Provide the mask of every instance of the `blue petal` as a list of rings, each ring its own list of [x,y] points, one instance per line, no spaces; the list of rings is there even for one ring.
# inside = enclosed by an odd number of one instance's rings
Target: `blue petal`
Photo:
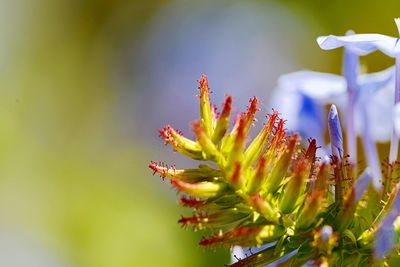
[[[398,192],[391,209],[382,222],[375,236],[374,248],[374,256],[380,260],[392,250],[396,243],[396,238],[395,240],[396,234],[394,228],[394,223],[396,219],[400,214],[400,192]],[[399,190],[399,188],[396,189]]]
[[[361,198],[365,192],[369,185],[372,179],[371,173],[369,168],[367,168],[359,177],[356,182],[354,186],[355,188],[355,202],[357,203]]]
[[[385,87],[387,85],[392,82],[394,82],[395,76],[395,66],[392,66],[384,70],[377,72],[360,75],[358,79],[358,82],[361,94],[370,94],[374,93],[378,90]]]
[[[285,265],[286,261],[288,260],[296,254],[297,254],[298,250],[298,249],[295,250],[287,254],[276,261],[265,266],[268,267],[272,267],[279,266],[281,264]]]
[[[314,137],[319,144],[323,144],[326,124],[325,114],[323,105],[334,102],[338,103],[345,100],[347,87],[345,79],[341,76],[333,74],[310,71],[299,71],[280,76],[278,83],[278,89],[272,98],[273,103],[288,121],[287,128],[291,130],[299,131],[303,138]]]
[[[365,131],[365,115],[367,118],[367,124],[374,126],[369,128],[369,136],[373,141],[386,142],[390,139],[392,132],[392,107],[387,103],[394,103],[394,97],[395,67],[393,66],[382,71],[368,74],[360,75],[358,79],[359,88],[356,106],[356,125],[357,131],[361,136]]]
[[[363,135],[364,128],[363,123],[363,114],[364,106],[366,111],[370,127],[369,127],[371,139],[376,142],[386,142],[390,140],[392,134],[393,128],[393,121],[392,117],[393,107],[391,103],[394,103],[394,84],[390,81],[387,85],[380,89],[375,91],[375,93],[371,95],[372,94],[363,93],[360,89],[361,98],[356,105],[355,124],[357,133],[360,135]]]
[[[393,226],[392,227],[388,227],[382,228],[378,231],[376,240],[375,241],[375,249],[374,253],[376,258],[380,260],[387,254],[391,251],[395,244],[395,232]]]
[[[317,100],[325,102],[331,100],[331,98],[344,94],[346,91],[346,83],[345,79],[341,76],[333,74],[311,71],[299,71],[280,76],[278,82],[278,86],[287,90],[298,92]]]
[[[301,108],[299,114],[299,118],[300,118],[298,127],[297,131],[299,131],[301,136],[307,138],[311,137],[316,138],[318,143],[322,143],[324,138],[325,130],[325,119],[323,115],[324,111],[323,106],[318,104],[311,98],[305,95],[302,95],[302,103]]]
[[[300,123],[299,113],[301,108],[302,102],[302,96],[296,92],[285,90],[284,88],[278,87],[274,91],[270,99],[269,104],[269,108],[277,109],[278,111],[285,120],[287,120],[285,124],[286,128],[291,131],[296,131]]]
[[[380,166],[380,162],[376,146],[371,137],[372,128],[372,124],[370,122],[367,111],[366,105],[361,105],[362,128],[362,132],[361,134],[364,148],[365,156],[367,160],[368,165],[371,169],[371,171],[373,178],[374,185],[376,189],[381,189],[381,184],[382,174]]]
[[[349,91],[353,91],[354,92],[358,90],[358,84],[357,79],[359,75],[359,55],[347,48],[344,49],[343,71],[343,75],[345,78],[347,83],[347,87]],[[347,36],[352,35],[355,33],[352,31],[348,31],[346,34]]]
[[[377,50],[378,50],[391,57],[398,57],[400,54],[400,45],[397,38],[392,37],[380,34],[353,34],[355,35],[341,36],[330,35],[328,36],[321,36],[317,38],[317,42],[321,48],[325,50],[329,50],[345,46],[349,49],[354,53],[361,56],[366,55]]]

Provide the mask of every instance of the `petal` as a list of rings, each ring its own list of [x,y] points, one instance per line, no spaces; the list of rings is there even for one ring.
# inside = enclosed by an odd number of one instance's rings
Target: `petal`
[[[371,173],[373,177],[374,187],[378,190],[381,186],[382,173],[380,166],[381,165],[375,142],[371,139],[372,126],[375,126],[371,122],[369,118],[366,104],[361,106],[362,130],[361,134],[364,150],[365,156],[367,160],[368,165],[371,169]]]
[[[281,117],[286,119],[285,127],[289,130],[292,131],[298,130],[297,129],[300,119],[298,115],[301,108],[302,102],[302,98],[297,92],[284,90],[283,88],[279,87],[274,90],[269,102],[269,107],[277,110],[281,115]]]
[[[366,110],[369,123],[372,127],[370,127],[370,131],[371,139],[376,142],[388,142],[391,138],[393,127],[393,118],[392,120],[393,106],[389,103],[394,103],[394,86],[390,81],[390,83],[372,95],[368,94],[363,95],[363,99],[356,104],[355,124],[357,133],[361,136],[363,129],[363,124],[362,126],[363,116],[362,114],[363,110],[362,104],[366,106]]]
[[[391,208],[391,209],[383,220],[375,236],[376,236],[374,245],[375,251],[374,249],[374,254],[377,259],[382,259],[385,255],[389,253],[395,245],[395,238],[396,234],[394,228],[394,223],[397,218],[400,214],[400,193],[398,192],[396,197]],[[396,189],[399,190],[399,187]]]
[[[360,176],[357,180],[355,184],[355,203],[357,203],[361,198],[368,187],[372,179],[372,176],[369,168],[367,168]]]
[[[361,56],[366,55],[377,50],[379,50],[385,54],[391,57],[396,57],[400,55],[400,45],[398,42],[398,38],[396,38],[380,34],[353,34],[355,35],[341,36],[330,35],[328,36],[321,36],[317,38],[317,42],[321,48],[325,50],[329,50],[345,46],[353,52]]]
[[[378,259],[382,259],[386,254],[388,254],[395,244],[395,234],[396,234],[393,228],[394,227],[384,227],[386,228],[381,228],[377,235],[377,237],[375,241],[375,249],[374,253],[376,258]]]
[[[358,79],[358,82],[361,94],[365,93],[369,94],[373,93],[378,90],[383,88],[390,83],[390,84],[394,83],[394,82],[395,76],[395,66],[392,66],[384,70],[377,72],[360,75]]]
[[[283,89],[291,91],[300,92],[305,95],[311,98],[322,101],[329,101],[332,97],[346,93],[346,82],[343,77],[338,75],[320,72],[310,71],[299,71],[280,76],[278,82],[278,86]]]
[[[357,91],[359,87],[358,85],[357,78],[359,75],[360,67],[359,60],[359,56],[348,48],[345,48],[344,51],[343,71],[343,75],[347,83],[347,87],[349,91]]]
[[[324,111],[324,107],[315,101],[310,97],[303,95],[302,101],[301,108],[298,114],[299,118],[299,124],[296,131],[298,131],[303,138],[308,138],[312,137],[317,139],[318,143],[322,143],[324,139],[326,121],[325,120]]]
[[[335,103],[341,106],[345,102],[347,87],[345,79],[341,76],[333,74],[310,71],[299,71],[280,76],[278,82],[278,86],[272,98],[272,106],[278,109],[287,120],[286,127],[290,130],[299,132],[305,138],[312,136],[316,138],[319,144],[323,144],[325,128],[326,123],[323,106],[327,104]]]

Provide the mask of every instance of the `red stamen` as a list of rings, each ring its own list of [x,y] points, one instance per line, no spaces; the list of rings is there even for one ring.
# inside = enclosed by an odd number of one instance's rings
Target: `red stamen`
[[[327,187],[327,183],[326,178],[328,174],[328,166],[326,163],[322,163],[319,168],[319,170],[316,177],[315,188],[317,190],[322,191],[326,191]]]
[[[166,145],[172,141],[173,141],[173,137],[171,135],[170,131],[171,127],[170,125],[166,125],[165,127],[159,130],[159,136],[164,140],[164,144]]]
[[[183,217],[182,215],[181,219],[178,220],[178,223],[182,225],[182,227],[187,227],[185,226],[193,225],[195,227],[203,221],[206,218],[201,215],[195,215],[192,217]]]
[[[209,90],[208,80],[205,74],[202,74],[201,78],[198,80],[199,84],[200,95],[201,99],[202,97],[209,94],[210,93]]]
[[[234,119],[234,123],[233,127],[232,132],[236,132],[238,129],[243,116],[244,116],[243,113],[240,113],[236,115]]]
[[[235,144],[242,144],[244,142],[245,136],[245,116],[243,115],[241,116],[240,116],[237,129],[237,133],[235,141]]]
[[[169,165],[163,162],[160,162],[158,163],[152,160],[148,167],[154,171],[153,175],[157,173],[159,173],[161,178],[165,178],[169,172],[175,172],[176,170],[176,166],[174,165],[169,166]]]
[[[214,122],[216,121],[218,116],[217,107],[216,105],[211,104],[211,112],[212,118]]]
[[[237,185],[240,183],[241,167],[240,162],[235,162],[234,166],[234,170],[233,173],[231,177],[231,183]]]
[[[225,117],[229,116],[232,106],[232,98],[231,96],[227,96],[223,105],[222,111],[220,115],[220,117]]]
[[[255,96],[249,100],[250,105],[249,106],[247,112],[248,114],[252,114],[254,115],[258,110],[259,112],[258,106],[259,102],[258,98],[256,98]]]
[[[169,125],[166,125],[165,127],[159,130],[159,135],[164,141],[164,143],[165,145],[170,144],[174,146],[178,145],[177,144],[176,140],[174,139],[173,134],[174,133],[177,135],[182,135],[182,132],[174,129],[174,128]]]
[[[195,198],[191,198],[183,196],[182,198],[181,196],[179,203],[183,206],[193,208],[198,208],[204,205],[206,202],[207,201]]]
[[[255,113],[258,111],[259,111],[258,106],[259,101],[258,100],[256,97],[254,97],[248,101],[250,104],[247,110],[247,112],[244,117],[245,121],[245,130],[247,134],[247,132],[254,120]]]
[[[311,139],[311,138],[307,141],[309,141],[309,145],[305,154],[305,158],[311,161],[311,162],[315,162],[316,152],[316,150],[320,147],[317,147],[316,143],[316,139]]]
[[[200,121],[196,120],[197,121],[193,121],[192,125],[192,129],[196,136],[198,137],[204,134],[205,134],[203,127],[201,125]]]
[[[177,191],[186,191],[184,190],[188,188],[192,189],[196,187],[195,185],[188,183],[175,179],[171,179],[170,181],[173,186],[179,190]]]
[[[240,227],[238,228],[233,230],[229,232],[224,233],[220,233],[206,238],[204,238],[200,241],[199,245],[204,246],[218,245],[218,244],[227,242],[230,244],[249,244],[249,240],[253,240],[254,236],[256,236],[262,229],[262,227]]]

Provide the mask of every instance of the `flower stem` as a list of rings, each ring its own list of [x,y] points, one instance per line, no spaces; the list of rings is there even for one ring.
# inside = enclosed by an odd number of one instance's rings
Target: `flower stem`
[[[348,95],[347,116],[346,120],[347,136],[347,150],[349,155],[348,159],[351,165],[356,165],[357,159],[357,147],[356,136],[354,126],[354,115],[355,97],[354,92],[353,92],[349,90]]]
[[[399,137],[398,137],[393,128],[390,146],[389,163],[393,163],[397,160],[398,152]],[[395,104],[399,102],[400,102],[400,58],[396,58],[395,77]]]

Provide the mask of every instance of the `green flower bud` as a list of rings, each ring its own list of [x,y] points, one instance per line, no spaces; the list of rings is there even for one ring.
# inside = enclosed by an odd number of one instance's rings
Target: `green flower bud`
[[[218,196],[222,194],[226,191],[226,185],[222,183],[216,182],[207,182],[189,183],[181,181],[175,179],[171,179],[171,184],[177,188],[178,190],[186,193],[196,197],[201,197],[206,198]]]
[[[173,148],[175,150],[186,156],[191,157],[191,158],[200,160],[204,159],[201,148],[199,144],[189,139],[184,137],[183,135],[174,129],[169,125],[166,125],[163,129],[159,130],[159,135],[164,139],[164,143],[166,144],[170,144]]]
[[[245,119],[243,115],[242,115],[239,121],[239,122],[232,149],[228,157],[228,164],[226,168],[231,169],[235,163],[236,162],[241,161],[243,157],[243,153],[245,144],[245,135],[244,131],[245,123]]]
[[[188,182],[194,182],[203,181],[209,179],[213,179],[216,177],[222,177],[222,171],[214,169],[207,165],[201,165],[196,169],[178,169],[173,165],[170,166],[162,162],[158,163],[152,161],[149,166],[155,173],[159,173],[162,178],[172,178],[183,181]]]
[[[278,117],[278,113],[274,112],[269,118],[268,122],[263,129],[254,139],[250,144],[246,150],[244,156],[243,161],[243,165],[245,169],[246,169],[253,164],[263,151],[269,140],[269,138],[275,125],[275,123]],[[282,127],[283,125],[283,120],[282,122]],[[283,131],[283,126],[282,129]]]
[[[251,196],[249,200],[250,205],[259,213],[267,219],[267,221],[276,223],[277,225],[279,217],[279,213],[276,211],[274,209],[267,201],[263,200],[259,194],[254,194],[256,195]]]
[[[198,82],[199,82],[200,98],[200,118],[201,126],[203,127],[206,134],[210,139],[213,133],[213,125],[211,109],[210,101],[209,96],[209,90],[208,81],[206,75],[203,74]]]
[[[233,208],[222,211],[213,213],[214,214],[196,214],[191,217],[182,217],[178,222],[184,227],[188,226],[192,226],[196,230],[200,230],[206,228],[220,228],[225,227],[234,226],[240,223],[244,218],[249,217],[249,213],[238,212],[236,208]]]
[[[363,173],[357,180],[346,197],[344,205],[337,216],[336,225],[337,230],[340,232],[347,228],[353,219],[356,209],[358,203],[361,198],[367,189],[372,179],[371,174],[368,167]]]
[[[243,173],[240,162],[236,162],[234,165],[233,171],[229,178],[229,182],[233,185],[236,190],[241,189],[245,186],[244,181]]]
[[[307,198],[302,208],[296,221],[296,229],[303,230],[307,229],[313,224],[317,222],[317,217],[320,212],[322,208],[324,199],[321,191],[315,191]]]
[[[316,177],[314,185],[314,189],[317,190],[324,192],[327,192],[328,188],[328,179],[327,179],[329,176],[329,164],[325,162],[323,162],[320,166],[317,174]]]
[[[286,231],[285,227],[278,225],[264,225],[261,230],[256,237],[256,241],[257,240],[259,245],[264,244],[271,241],[275,240],[283,235]]]
[[[237,114],[239,115],[235,119],[235,123],[233,128],[230,134],[224,138],[221,149],[224,154],[230,154],[230,152],[237,143],[237,141],[241,141],[243,138],[243,145],[244,143],[244,139],[246,136],[252,123],[253,123],[255,114],[258,110],[257,106],[258,104],[258,99],[254,97],[254,98],[250,99],[250,104],[246,113]],[[239,138],[236,136],[240,135]],[[244,150],[244,146],[243,148],[242,150]]]
[[[193,130],[197,137],[199,143],[204,153],[204,158],[212,160],[216,162],[219,167],[223,168],[225,164],[225,160],[224,158],[210,138],[207,135],[200,123],[198,121],[193,123]]]
[[[286,214],[291,212],[295,209],[297,200],[298,200],[299,196],[303,193],[308,175],[308,169],[309,171],[308,165],[306,160],[299,160],[294,167],[293,175],[288,182],[282,191],[282,193],[279,204],[280,209],[282,213]]]
[[[242,226],[231,231],[225,233],[221,232],[216,235],[211,236],[203,239],[200,243],[200,245],[205,246],[213,246],[222,244],[227,245],[234,246],[232,245],[249,246],[260,245],[269,242],[273,241],[281,237],[286,232],[284,226],[270,225],[263,226],[258,226],[248,227]]]
[[[254,173],[255,174],[251,176],[247,185],[247,191],[250,195],[251,194],[255,193],[259,191],[263,185],[267,175],[267,168],[266,159],[265,157],[261,157],[257,164],[256,169]]]
[[[288,141],[287,149],[283,152],[278,161],[273,167],[271,172],[267,179],[265,188],[267,192],[272,193],[274,193],[278,188],[283,179],[286,175],[290,162],[291,162],[298,136],[298,134],[295,134],[289,138],[289,143]]]
[[[229,126],[229,117],[231,110],[232,101],[232,97],[231,96],[227,96],[221,113],[216,123],[216,124],[212,138],[212,140],[214,144],[218,144],[222,139],[227,131]]]
[[[275,160],[276,156],[280,154],[285,148],[286,150],[286,133],[284,127],[284,120],[280,119],[274,133],[272,138],[269,142],[269,144],[267,148],[264,153],[264,156],[271,162],[275,162]]]

